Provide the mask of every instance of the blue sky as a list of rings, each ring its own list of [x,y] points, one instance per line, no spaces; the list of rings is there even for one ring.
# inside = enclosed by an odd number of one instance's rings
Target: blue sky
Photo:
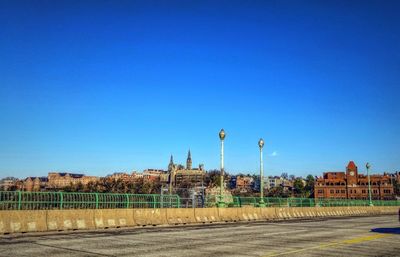
[[[256,173],[259,167],[257,141],[262,136],[265,141],[265,175],[277,175],[283,172],[296,175],[317,174],[330,170],[342,171],[349,160],[354,160],[362,172],[366,161],[372,163],[374,172],[400,170],[400,105],[400,3],[396,1],[0,1],[0,177],[12,175],[19,177],[45,175],[50,171],[83,172],[92,175],[104,175],[118,171],[142,170],[146,168],[166,168],[171,153],[177,162],[184,163],[190,147],[194,164],[204,163],[207,170],[219,167],[219,130],[223,127],[227,131],[225,165],[228,172]]]

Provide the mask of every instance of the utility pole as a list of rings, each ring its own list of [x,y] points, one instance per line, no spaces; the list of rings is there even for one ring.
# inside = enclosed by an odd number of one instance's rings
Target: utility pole
[[[372,199],[371,187],[370,178],[369,170],[371,166],[367,161],[366,166],[367,171],[368,183],[369,199],[369,206],[373,206]]]
[[[260,151],[260,196],[259,207],[265,207],[264,199],[264,192],[263,194],[264,188],[264,182],[263,159],[263,155],[262,151],[264,144],[264,140],[261,138],[258,143],[258,144]]]
[[[218,207],[225,207],[225,203],[223,198],[223,194],[224,170],[224,140],[226,135],[224,129],[221,129],[220,133],[219,131],[219,136],[221,144],[220,164],[221,165],[220,176],[220,188],[219,201],[217,204]]]

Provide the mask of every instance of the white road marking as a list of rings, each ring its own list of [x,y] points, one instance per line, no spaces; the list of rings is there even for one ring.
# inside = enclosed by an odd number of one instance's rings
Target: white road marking
[[[307,231],[309,230],[295,230],[291,231],[282,232],[270,233],[265,233],[263,234],[269,236],[274,235],[287,234],[291,234],[303,232]]]

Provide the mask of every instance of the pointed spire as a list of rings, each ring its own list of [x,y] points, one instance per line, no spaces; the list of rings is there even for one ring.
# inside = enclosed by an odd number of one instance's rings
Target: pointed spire
[[[191,170],[192,168],[192,162],[190,148],[188,152],[187,162],[186,165],[187,163],[186,168],[187,170]]]
[[[174,165],[173,160],[173,156],[171,153],[170,161],[168,167],[168,171],[172,171]]]

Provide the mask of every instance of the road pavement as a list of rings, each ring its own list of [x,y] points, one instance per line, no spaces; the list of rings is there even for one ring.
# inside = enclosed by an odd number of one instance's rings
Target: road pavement
[[[397,215],[387,215],[385,216],[341,218],[330,219],[286,221],[275,222],[241,223],[218,224],[193,226],[160,227],[120,229],[91,231],[82,232],[29,234],[21,235],[7,235],[0,237],[0,256],[107,256],[196,256],[200,257],[213,256],[400,256],[400,226]]]

